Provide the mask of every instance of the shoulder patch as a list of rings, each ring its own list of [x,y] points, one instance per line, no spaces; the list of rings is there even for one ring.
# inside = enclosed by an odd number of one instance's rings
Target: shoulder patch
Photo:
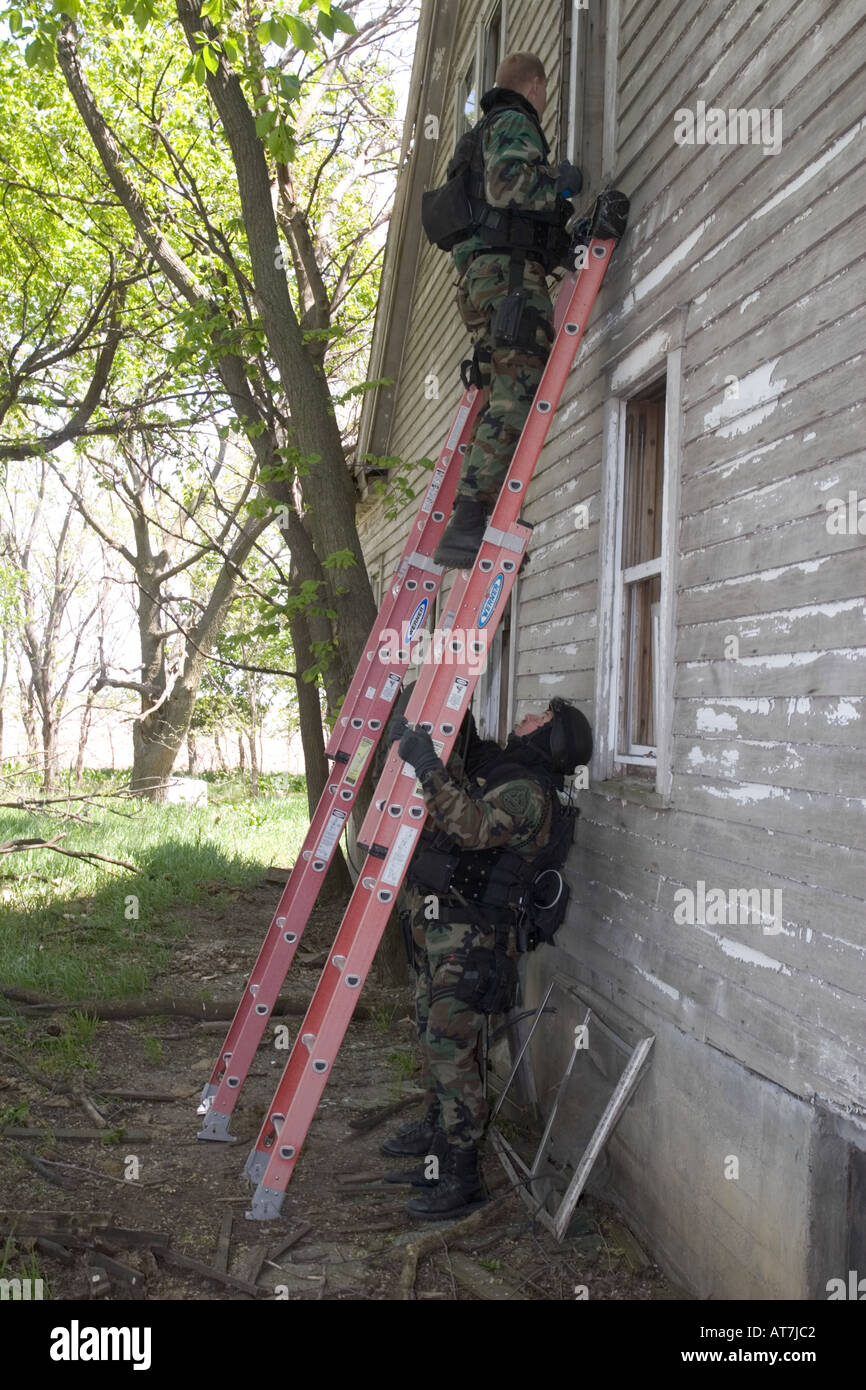
[[[497,789],[495,796],[502,810],[511,817],[517,820],[524,820],[530,815],[534,799],[532,786],[527,781],[516,781],[508,783]]]

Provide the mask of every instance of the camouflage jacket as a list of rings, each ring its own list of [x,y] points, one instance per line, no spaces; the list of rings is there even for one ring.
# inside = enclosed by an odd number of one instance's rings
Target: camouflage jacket
[[[530,776],[500,783],[490,791],[474,797],[453,781],[446,770],[435,770],[423,777],[422,788],[432,828],[445,831],[467,850],[508,848],[531,860],[547,845],[553,821],[552,793],[545,790],[540,783]],[[484,778],[477,778],[477,787],[484,788]]]
[[[485,175],[485,200],[493,207],[505,208],[512,207],[530,212],[552,212],[556,209],[558,173],[546,163],[549,147],[540,127],[540,123],[529,102],[519,94],[503,88],[494,88],[482,96],[481,105],[486,115],[503,107],[486,125],[482,137],[482,152]],[[486,247],[484,241],[477,234],[456,245],[451,252],[458,270],[462,274],[472,256]],[[515,109],[522,103],[526,110]]]

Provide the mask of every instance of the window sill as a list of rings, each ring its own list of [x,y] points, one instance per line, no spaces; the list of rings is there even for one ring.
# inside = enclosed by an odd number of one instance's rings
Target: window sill
[[[657,810],[670,809],[672,804],[670,797],[658,792],[653,784],[636,779],[620,778],[613,778],[600,782],[591,784],[589,790],[608,799],[625,801]]]

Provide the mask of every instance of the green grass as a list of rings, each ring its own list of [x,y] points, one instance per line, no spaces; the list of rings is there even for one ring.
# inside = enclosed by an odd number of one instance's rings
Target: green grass
[[[219,909],[223,890],[256,884],[269,864],[291,865],[299,849],[308,824],[306,794],[295,792],[251,802],[225,802],[198,808],[123,801],[108,803],[126,815],[116,815],[105,806],[86,806],[87,824],[46,815],[0,809],[0,842],[24,838],[51,838],[64,831],[63,847],[91,851],[135,864],[139,871],[69,859],[44,848],[0,856],[0,873],[19,877],[0,879],[0,979],[6,984],[34,989],[67,998],[127,998],[144,993],[154,972],[167,966],[172,946],[183,933],[182,908],[204,903]],[[87,1022],[80,1019],[58,1041],[58,1051],[87,1055]]]
[[[28,1279],[33,1283],[40,1279],[43,1283],[43,1300],[52,1298],[48,1281],[40,1266],[36,1251],[22,1252],[17,1250],[12,1239],[8,1238],[0,1247],[0,1278],[9,1279]]]
[[[418,1070],[418,1063],[414,1048],[401,1048],[390,1053],[387,1060],[388,1066],[394,1076],[400,1080],[410,1080],[415,1076]]]

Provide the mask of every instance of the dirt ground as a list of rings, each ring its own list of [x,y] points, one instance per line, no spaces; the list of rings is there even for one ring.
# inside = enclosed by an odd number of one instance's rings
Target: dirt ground
[[[565,1241],[558,1245],[511,1189],[497,1157],[489,1148],[482,1167],[492,1199],[466,1233],[454,1224],[411,1221],[404,1209],[413,1189],[384,1183],[380,1174],[407,1161],[382,1159],[378,1145],[395,1126],[417,1116],[410,993],[378,987],[370,979],[361,998],[370,1015],[350,1027],[277,1221],[264,1223],[244,1219],[252,1191],[241,1171],[289,1053],[262,1044],[233,1116],[234,1145],[197,1142],[196,1105],[228,1026],[175,1018],[105,1021],[94,1038],[99,1069],[84,1076],[84,1087],[112,1130],[141,1132],[146,1140],[5,1139],[0,1146],[0,1233],[21,1227],[5,1273],[23,1273],[34,1231],[44,1236],[35,1253],[53,1299],[144,1297],[150,1300],[285,1298],[292,1300],[386,1300],[412,1296],[420,1300],[643,1300],[683,1298],[648,1260],[613,1207],[587,1196],[580,1201]],[[205,989],[221,1000],[239,996],[281,890],[271,882],[230,894],[189,916],[189,934],[176,951],[171,971],[154,982],[153,994],[195,996]],[[26,1075],[6,1053],[0,1055],[0,1108],[29,1103],[28,1128],[94,1129],[83,1100],[53,1093]],[[338,924],[335,912],[316,908],[286,986],[294,993],[311,994]],[[103,1251],[139,1279],[136,1286],[94,1250],[93,1233],[104,1227],[159,1234],[164,1246],[115,1235]],[[257,1288],[255,1294],[184,1268],[164,1256],[166,1248]],[[104,1092],[124,1089],[175,1098],[141,1101],[110,1098]],[[415,1269],[414,1243],[426,1242]],[[292,1038],[299,1019],[287,1018]]]

